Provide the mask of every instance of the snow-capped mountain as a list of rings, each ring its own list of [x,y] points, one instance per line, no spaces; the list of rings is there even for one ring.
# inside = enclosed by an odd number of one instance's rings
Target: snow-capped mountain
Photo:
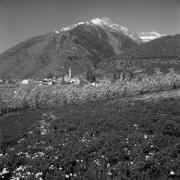
[[[126,28],[113,23],[107,18],[99,19],[98,17],[87,22],[80,22],[67,27],[59,28],[52,32],[39,36],[32,38],[13,47],[0,55],[0,78],[27,78],[46,77],[50,74],[57,76],[66,74],[69,66],[71,66],[73,74],[78,75],[84,74],[88,67],[92,69],[97,69],[99,65],[109,61],[110,58],[121,54],[127,50],[135,47],[143,41],[136,35],[132,33]]]
[[[80,22],[76,24],[74,24],[70,26],[61,28],[57,30],[54,31],[57,33],[59,33],[61,30],[61,32],[65,31],[69,31],[75,28],[80,25],[92,25],[92,24],[96,26],[100,26],[100,27],[105,29],[106,31],[112,33],[110,32],[116,31],[120,32],[124,34],[130,38],[138,44],[142,43],[142,42],[141,38],[137,35],[129,31],[127,27],[121,26],[112,22],[110,19],[105,17],[106,18],[99,19],[101,18],[95,18],[91,20],[88,22]]]
[[[87,22],[80,22],[67,27],[58,28],[54,31],[49,33],[31,38],[19,44],[0,54],[0,78],[5,79],[10,79],[14,78],[18,79],[37,78],[44,78],[50,76],[64,76],[68,71],[69,67],[71,67],[73,75],[84,75],[89,68],[95,71],[108,72],[112,72],[111,64],[114,58],[122,58],[123,62],[125,60],[139,59],[147,57],[165,57],[172,56],[180,57],[179,47],[180,35],[172,37],[168,36],[161,38],[163,35],[156,32],[144,33],[140,33],[139,36],[131,32],[125,27],[114,23],[107,18],[95,18]],[[148,43],[142,43],[153,39],[157,39]],[[132,63],[127,63],[128,66]],[[105,70],[109,69],[109,71]]]
[[[142,32],[138,34],[141,39],[144,41],[142,42],[148,42],[161,37],[166,36],[162,34],[157,33],[159,32],[154,31],[152,32]]]

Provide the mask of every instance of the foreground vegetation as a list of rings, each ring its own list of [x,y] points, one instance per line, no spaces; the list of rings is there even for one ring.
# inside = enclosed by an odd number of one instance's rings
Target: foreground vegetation
[[[96,100],[106,99],[110,99],[118,96],[119,97],[129,96],[133,95],[162,90],[166,90],[178,87],[180,84],[180,76],[172,70],[169,73],[165,74],[158,72],[152,75],[147,76],[145,74],[131,80],[132,81],[122,80],[117,80],[116,82],[104,81],[99,83],[95,86],[90,83],[83,85],[73,85],[75,84],[65,85],[42,86],[30,84],[28,85],[21,85],[16,88],[12,88],[0,89],[1,92],[0,97],[0,110],[2,114],[13,111],[32,108],[34,109],[46,107],[57,106],[67,104],[77,104],[86,102],[90,102]]]
[[[2,152],[0,158],[0,178],[17,180],[22,179],[54,180],[65,179],[77,180],[81,179],[102,180],[108,179],[117,180],[121,179],[124,180],[156,180],[167,180],[180,179],[180,123],[179,116],[180,100],[171,98],[154,102],[132,101],[122,101],[116,100],[101,102],[86,103],[82,105],[69,105],[59,108],[47,111],[31,111],[31,114],[25,112],[14,116],[14,120],[22,126],[28,126],[29,129],[25,128],[21,131],[18,142],[11,144],[13,137],[17,137],[16,134],[17,128],[22,129],[13,125],[13,119],[7,124],[15,130],[10,132],[6,129],[5,135],[2,133],[2,143],[9,140],[9,148]],[[3,128],[7,127],[6,121],[10,118],[4,116],[1,121],[1,125],[6,124]],[[39,121],[34,121],[33,113],[41,117]],[[26,121],[22,121],[25,117]]]
[[[1,114],[13,111],[22,110],[15,114],[6,114],[0,118],[0,179],[13,180],[32,180],[36,179],[41,180],[57,180],[62,179],[81,180],[132,180],[166,180],[180,179],[180,114],[179,110],[180,106],[180,99],[168,98],[150,102],[119,98],[144,93],[175,88],[180,85],[179,76],[171,70],[168,74],[157,72],[149,77],[145,75],[129,81],[125,80],[119,80],[115,82],[104,81],[95,85],[91,84],[81,85],[65,85],[41,86],[30,84],[0,90]],[[34,111],[28,111],[28,109],[34,109]]]

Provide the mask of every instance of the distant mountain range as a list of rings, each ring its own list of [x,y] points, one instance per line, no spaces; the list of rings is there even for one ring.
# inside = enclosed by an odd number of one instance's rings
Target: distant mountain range
[[[149,42],[155,39],[160,38],[167,35],[162,34],[157,33],[159,32],[154,31],[152,32],[143,32],[138,34],[138,35],[142,40],[144,42]]]
[[[170,36],[165,36],[151,41],[147,43],[141,44],[136,47],[130,49],[125,52],[119,56],[112,58],[109,62],[110,65],[111,63],[111,68],[107,69],[107,71],[111,71],[116,68],[118,68],[123,69],[121,68],[133,69],[133,71],[136,71],[137,69],[142,70],[146,73],[148,72],[152,73],[155,69],[159,68],[160,70],[165,72],[169,71],[170,68],[172,68],[179,73],[180,73],[180,34],[176,34],[178,35]],[[105,65],[104,63],[104,67],[106,66],[107,68],[107,64]]]
[[[151,58],[172,58],[170,57],[179,58],[180,56],[180,34],[176,34],[178,35],[170,36],[166,36],[156,39],[144,44],[140,44],[139,46],[132,48],[128,50],[121,55],[123,58],[128,59],[129,57],[133,57],[134,59]]]
[[[32,38],[15,46],[1,54],[0,55],[0,78],[18,78],[22,79],[29,78],[42,78],[50,76],[56,76],[65,75],[71,66],[73,75],[85,75],[87,68],[97,71],[105,71],[109,66],[109,64],[113,64],[112,61],[115,56],[114,64],[123,58],[128,59],[148,57],[149,58],[154,57],[171,56],[175,56],[179,57],[179,35],[175,36],[168,36],[162,37],[156,33],[140,33],[140,35],[135,34],[130,31],[124,26],[120,26],[114,23],[107,18],[100,19],[96,18],[88,22],[82,22],[63,28],[58,28],[53,32]],[[143,43],[148,40],[150,40],[150,37],[156,39],[147,43]],[[102,65],[106,65],[106,67]]]

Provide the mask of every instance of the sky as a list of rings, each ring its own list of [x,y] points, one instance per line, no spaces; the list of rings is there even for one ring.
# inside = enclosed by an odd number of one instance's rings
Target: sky
[[[126,27],[132,32],[137,33],[155,31],[164,34],[172,35],[180,33],[180,0],[0,0],[0,53],[23,41],[35,36],[44,34],[53,31],[57,28],[64,27],[83,21],[88,21],[94,18],[101,18],[105,17],[110,18],[113,22]]]

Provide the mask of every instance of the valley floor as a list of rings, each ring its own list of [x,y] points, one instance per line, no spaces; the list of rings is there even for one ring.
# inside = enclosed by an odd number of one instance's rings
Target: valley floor
[[[111,179],[116,180],[120,179],[127,180],[131,179],[144,180],[164,179],[162,180],[180,179],[180,90],[167,91],[105,101],[100,101],[78,105],[68,105],[58,108],[30,111],[23,111],[4,115],[0,119],[0,179],[37,179],[41,180],[72,179]]]

